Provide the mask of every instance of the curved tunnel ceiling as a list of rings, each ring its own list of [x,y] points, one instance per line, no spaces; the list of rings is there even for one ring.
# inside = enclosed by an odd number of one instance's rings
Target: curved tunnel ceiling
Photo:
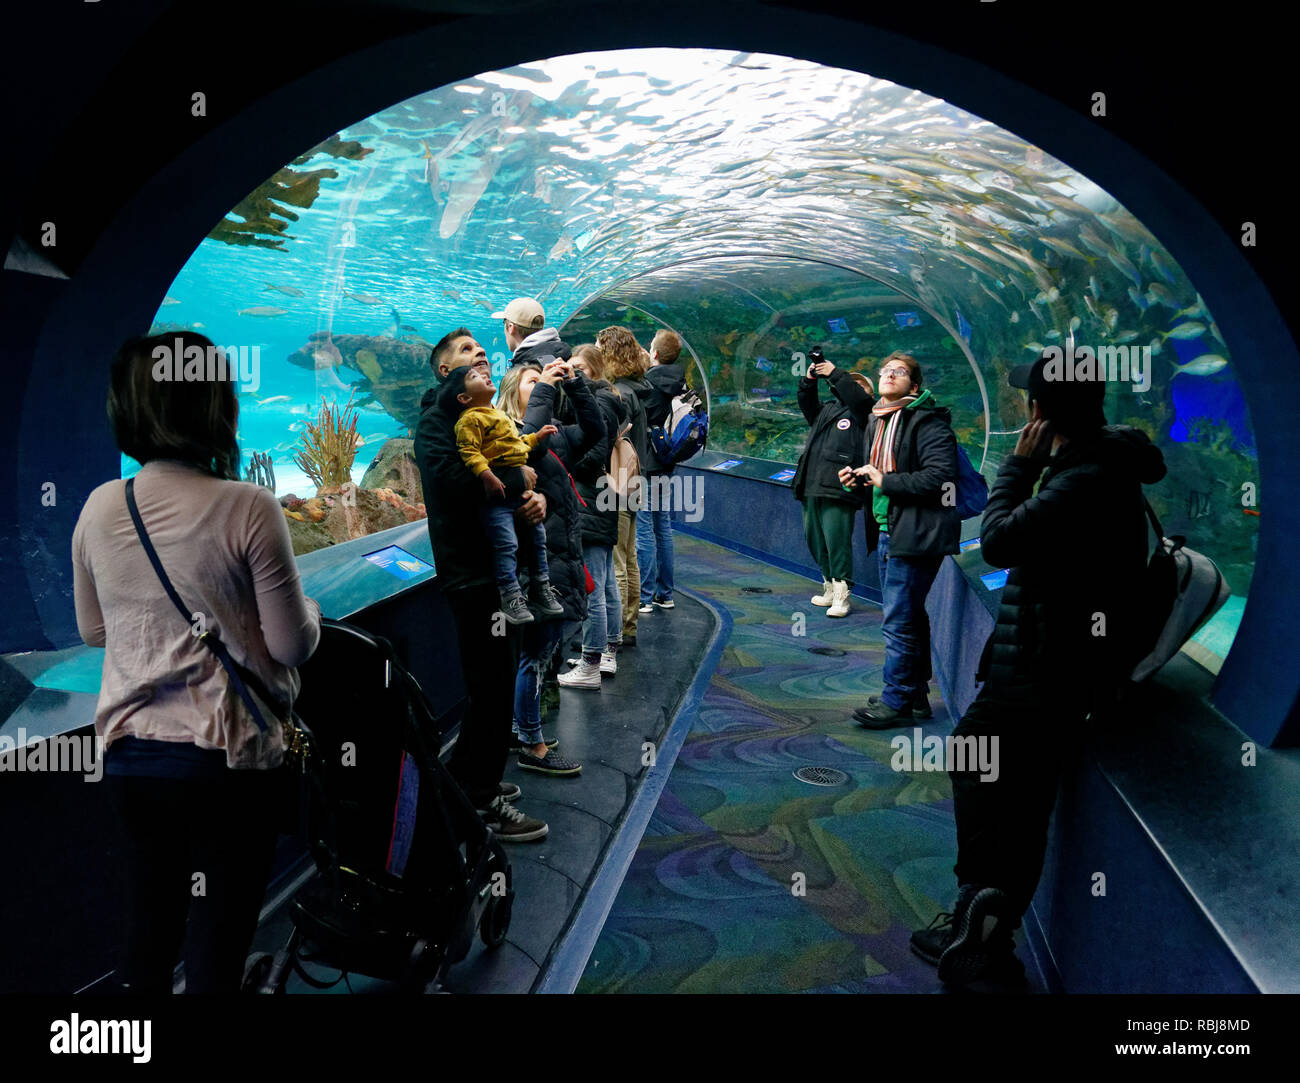
[[[201,246],[173,284],[157,319],[165,326],[200,323],[216,342],[260,344],[271,361],[264,389],[308,399],[307,369],[317,391],[389,379],[321,335],[390,336],[424,342],[464,323],[501,359],[506,345],[492,313],[518,294],[538,297],[555,327],[621,305],[653,324],[679,327],[695,351],[712,397],[732,395],[758,414],[784,404],[756,402],[752,373],[724,375],[728,354],[788,372],[791,360],[772,351],[811,346],[821,326],[827,354],[865,371],[916,329],[934,325],[931,349],[967,419],[960,434],[974,460],[991,470],[1010,449],[1024,420],[1023,398],[1005,386],[1006,371],[1051,344],[1150,347],[1150,386],[1116,380],[1108,389],[1107,416],[1145,428],[1161,444],[1180,480],[1165,499],[1166,528],[1185,533],[1221,560],[1237,594],[1245,594],[1253,565],[1254,523],[1231,517],[1219,489],[1258,481],[1253,434],[1215,319],[1166,249],[1118,202],[1075,170],[1003,129],[935,97],[868,75],[778,56],[702,50],[648,49],[567,56],[489,73],[414,97],[356,123],[302,157],[243,203]],[[724,295],[749,305],[748,322],[728,328],[699,314]],[[242,423],[253,447],[270,447],[253,414]],[[788,313],[798,316],[762,350],[758,338]],[[407,414],[428,371],[405,377]],[[774,455],[800,435],[773,427]],[[831,313],[837,296],[863,302],[853,312]]]

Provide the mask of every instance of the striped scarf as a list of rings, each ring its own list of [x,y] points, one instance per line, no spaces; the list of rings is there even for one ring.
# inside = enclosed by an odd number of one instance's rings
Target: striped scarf
[[[870,465],[885,473],[895,472],[895,448],[902,419],[902,410],[917,401],[918,396],[910,395],[892,403],[887,403],[881,400],[874,405],[872,411],[873,416],[880,419],[875,429],[870,452]]]

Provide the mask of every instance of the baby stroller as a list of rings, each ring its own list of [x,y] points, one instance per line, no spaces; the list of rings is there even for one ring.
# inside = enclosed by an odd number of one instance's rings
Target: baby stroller
[[[281,993],[292,969],[311,986],[329,987],[303,971],[301,960],[398,983],[403,991],[418,992],[440,983],[447,969],[467,956],[476,929],[488,947],[498,947],[508,931],[513,899],[510,866],[503,849],[438,758],[439,726],[418,683],[397,659],[389,641],[346,623],[325,619],[319,649],[300,670],[302,689],[294,710],[312,736],[312,749],[302,781],[305,828],[317,871],[290,904],[294,931],[282,951],[250,961],[244,984],[245,991]]]

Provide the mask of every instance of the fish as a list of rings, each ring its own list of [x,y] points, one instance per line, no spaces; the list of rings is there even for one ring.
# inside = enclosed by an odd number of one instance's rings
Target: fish
[[[481,159],[477,170],[469,178],[452,182],[448,198],[439,223],[438,232],[440,238],[447,239],[456,234],[472,212],[495,175],[499,158],[495,155],[489,155]]]
[[[1058,254],[1091,262],[1091,258],[1072,245],[1065,241],[1055,238],[1043,236],[1038,238],[1044,245]]]
[[[1157,355],[1163,350],[1163,344],[1158,336],[1153,338],[1148,345],[1148,347],[1151,351],[1152,355]]]
[[[1130,286],[1127,291],[1128,296],[1132,302],[1140,311],[1144,311],[1149,308],[1151,303],[1147,299],[1140,291],[1137,287]]]
[[[1160,304],[1172,309],[1178,309],[1177,300],[1166,285],[1153,282],[1145,295],[1149,305],[1154,304]]]
[[[303,430],[304,426],[304,422],[292,422],[288,427],[288,431],[293,432],[298,432]]]
[[[1061,332],[1055,328],[1047,332],[1046,337],[1050,340],[1055,340],[1061,338]]]
[[[1094,299],[1100,301],[1101,297],[1101,289],[1096,276],[1089,276],[1088,289]]]
[[[1138,337],[1139,332],[1135,330],[1130,330],[1117,333],[1111,336],[1111,340],[1117,344],[1125,344],[1134,340]]]
[[[1172,338],[1184,341],[1197,338],[1204,334],[1207,329],[1205,325],[1196,321],[1189,321],[1181,324],[1167,332],[1162,333],[1163,338]]]
[[[443,289],[441,292],[441,297],[457,301],[461,300],[461,295],[459,291],[454,289]]]
[[[277,395],[262,399],[256,399],[259,406],[264,406],[281,402],[287,402],[291,401],[291,396],[287,395]]]
[[[1073,316],[1069,323],[1069,331],[1073,332],[1079,329],[1082,324],[1082,320],[1077,316]]]
[[[167,294],[161,302],[161,306],[165,306],[174,305],[182,303],[181,301]]]
[[[1152,249],[1148,262],[1172,285],[1175,281],[1175,275],[1176,265],[1162,255],[1159,251]]]
[[[1050,290],[1041,292],[1032,299],[1035,304],[1045,304],[1052,303],[1059,299],[1060,293],[1058,288],[1054,286]]]
[[[1103,311],[1104,322],[1108,331],[1113,331],[1117,325],[1119,314],[1117,309],[1111,306],[1107,306]]]
[[[1191,318],[1208,317],[1208,311],[1201,296],[1197,292],[1195,302],[1180,311],[1176,314]]]
[[[270,306],[256,306],[250,308],[239,310],[236,315],[244,316],[265,317],[274,317],[286,314],[288,310],[282,308]]]
[[[1184,364],[1176,364],[1174,375],[1207,376],[1220,372],[1228,365],[1228,361],[1220,355],[1214,354],[1204,354]]]
[[[1108,253],[1107,259],[1139,288],[1142,284],[1142,278],[1136,267],[1130,262],[1120,249]]]
[[[371,305],[381,305],[386,303],[384,300],[376,296],[362,293],[361,294],[348,292],[343,293],[344,297],[362,304]]]
[[[547,257],[548,261],[552,261],[561,257],[573,249],[574,245],[574,239],[566,230],[559,238],[550,250]]]
[[[1031,341],[1026,343],[1024,348],[1028,351],[1038,353],[1042,353],[1045,348],[1042,343],[1035,341]]]
[[[1010,322],[1014,324],[1018,323],[1020,320],[1020,314],[1018,311],[1014,311],[1011,315]]]
[[[300,288],[269,283],[265,283],[265,289],[285,294],[292,297],[299,298],[304,296],[304,292]]]
[[[475,298],[475,303],[479,305],[489,312],[495,311],[493,306],[485,300],[481,298]]]
[[[421,141],[425,149],[425,165],[424,180],[435,202],[441,206],[446,202],[450,185],[440,179],[438,161],[429,147],[427,141],[422,139]]]
[[[1113,247],[1100,237],[1088,225],[1080,226],[1079,235],[1080,243],[1091,252],[1100,257],[1109,258]]]

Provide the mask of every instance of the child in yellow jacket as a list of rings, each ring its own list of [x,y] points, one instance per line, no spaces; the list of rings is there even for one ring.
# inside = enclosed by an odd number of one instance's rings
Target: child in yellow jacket
[[[505,487],[490,467],[523,467],[532,453],[545,448],[546,438],[558,431],[554,425],[546,425],[536,433],[520,436],[513,420],[491,404],[495,388],[489,375],[470,366],[450,372],[444,384],[442,401],[448,413],[459,414],[454,429],[458,450],[466,466],[482,480],[488,500],[481,513],[484,529],[494,549],[496,573],[504,618],[515,625],[534,621],[517,578],[517,554],[519,546],[514,515],[522,498],[505,499]],[[563,615],[563,608],[549,581],[544,523],[532,525],[531,599],[543,615],[554,617]]]

